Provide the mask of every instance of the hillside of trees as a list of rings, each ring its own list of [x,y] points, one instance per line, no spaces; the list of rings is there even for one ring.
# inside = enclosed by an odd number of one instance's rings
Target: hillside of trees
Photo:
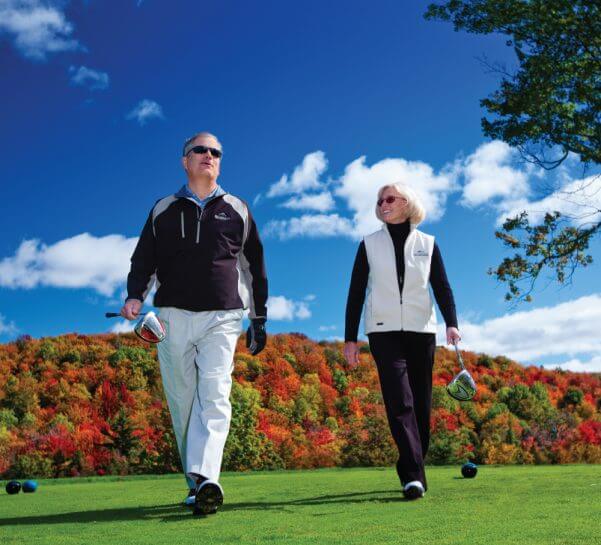
[[[25,336],[0,347],[0,477],[38,477],[175,472],[180,466],[161,385],[156,348],[142,343],[132,334],[80,335],[72,334],[53,338],[32,339]],[[361,347],[361,364],[351,371],[344,362],[341,343],[317,342],[295,333],[270,336],[266,350],[253,358],[239,340],[232,393],[233,419],[224,459],[224,470],[391,465],[397,458],[388,429],[375,367],[367,345]],[[435,366],[431,447],[427,461],[431,464],[453,464],[471,460],[481,464],[537,464],[578,462],[601,463],[601,376],[522,366],[507,359],[465,352],[464,358],[480,389],[474,401],[459,403],[448,396],[444,387],[457,370],[454,352],[439,347]]]

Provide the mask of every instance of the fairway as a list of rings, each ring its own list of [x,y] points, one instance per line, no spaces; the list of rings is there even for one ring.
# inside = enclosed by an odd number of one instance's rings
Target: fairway
[[[429,490],[424,499],[413,502],[403,501],[393,469],[336,469],[223,474],[225,504],[218,514],[205,518],[192,516],[191,511],[180,505],[186,487],[181,476],[104,477],[40,481],[40,488],[35,494],[8,496],[3,489],[0,495],[0,544],[81,544],[100,545],[109,543],[164,544],[200,543],[249,544],[277,543],[290,544],[466,544],[473,545],[526,544],[590,545],[598,542],[601,532],[601,470],[599,466],[574,465],[570,466],[509,466],[481,467],[475,480],[462,479],[459,467],[429,467]]]

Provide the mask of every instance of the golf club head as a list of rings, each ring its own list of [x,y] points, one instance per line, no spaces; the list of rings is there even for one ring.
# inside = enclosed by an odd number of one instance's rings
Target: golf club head
[[[447,386],[447,392],[454,398],[460,401],[467,401],[472,399],[476,392],[476,385],[471,375],[467,370],[464,369],[458,373]]]
[[[154,343],[158,343],[162,341],[166,338],[166,331],[164,326],[154,312],[150,311],[143,318],[139,320],[134,329],[135,333],[142,339],[147,342]]]

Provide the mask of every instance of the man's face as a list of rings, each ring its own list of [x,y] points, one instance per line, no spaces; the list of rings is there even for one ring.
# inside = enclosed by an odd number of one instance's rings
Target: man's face
[[[200,154],[190,151],[186,156],[181,159],[185,170],[189,177],[195,178],[200,177],[205,177],[215,179],[220,175],[220,164],[221,158],[213,157],[209,151]],[[215,138],[203,135],[196,138],[193,142],[193,146],[204,146],[221,150],[221,146]]]

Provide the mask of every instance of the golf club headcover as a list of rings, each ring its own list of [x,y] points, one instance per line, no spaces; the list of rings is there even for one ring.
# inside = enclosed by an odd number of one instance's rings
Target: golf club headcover
[[[265,325],[265,318],[257,318],[251,319],[251,323],[247,330],[246,339],[246,346],[250,351],[252,355],[257,355],[263,350],[266,344],[267,336]]]

